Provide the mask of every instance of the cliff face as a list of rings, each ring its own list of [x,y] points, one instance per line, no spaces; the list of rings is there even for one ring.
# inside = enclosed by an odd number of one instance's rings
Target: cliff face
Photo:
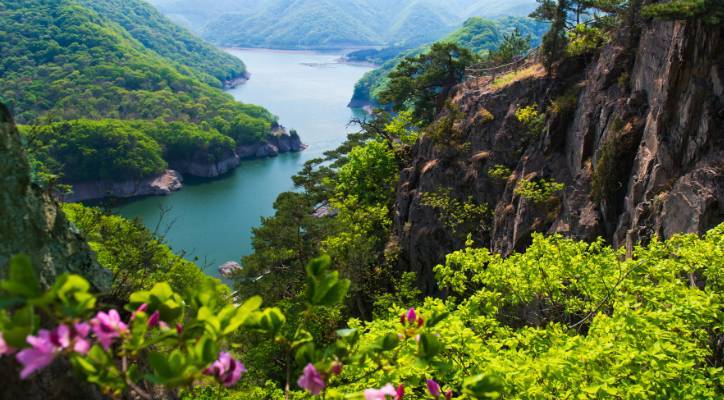
[[[42,283],[46,287],[53,283],[58,275],[66,272],[84,275],[97,290],[103,290],[110,286],[111,275],[97,264],[91,251],[82,237],[68,222],[50,194],[41,190],[30,183],[30,168],[20,142],[20,137],[6,108],[0,103],[0,222],[0,277],[7,275],[8,261],[14,254],[23,253],[30,255]],[[12,359],[6,357],[0,360],[0,374],[3,386],[0,390],[0,399],[42,399],[46,400],[76,398],[96,399],[101,397],[94,387],[76,378],[67,362],[57,361],[42,373],[26,381],[19,380],[17,366]]]
[[[678,232],[703,232],[724,220],[724,57],[722,27],[690,22],[649,22],[634,38],[636,45],[626,46],[628,32],[622,32],[620,37],[592,56],[565,60],[552,77],[531,67],[524,78],[505,85],[491,85],[487,79],[469,81],[459,86],[452,102],[461,112],[455,123],[456,138],[447,137],[447,144],[426,134],[414,147],[412,165],[402,172],[395,213],[394,240],[400,242],[400,269],[417,272],[420,283],[430,292],[434,291],[431,268],[444,260],[444,255],[463,246],[465,238],[454,234],[440,222],[437,213],[421,203],[421,193],[449,187],[452,197],[487,204],[494,212],[488,229],[474,236],[477,243],[507,255],[528,246],[533,232],[560,233],[587,241],[602,236],[615,245],[628,247],[657,235],[667,237]],[[564,190],[545,201],[534,201],[515,192],[521,180],[534,181],[543,178],[566,184]],[[515,116],[515,110],[532,104],[547,114],[541,134],[532,136]],[[489,176],[490,167],[503,164],[513,172],[508,179]]]

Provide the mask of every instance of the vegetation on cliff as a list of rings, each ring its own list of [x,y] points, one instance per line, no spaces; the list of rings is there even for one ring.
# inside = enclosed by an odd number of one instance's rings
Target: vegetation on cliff
[[[458,29],[437,42],[460,45],[478,56],[486,57],[504,43],[506,36],[515,33],[523,38],[527,38],[526,43],[532,46],[537,46],[548,25],[528,18],[514,17],[505,17],[492,20],[478,17],[474,17],[469,19]],[[402,51],[393,55],[389,51],[382,54],[384,63],[378,68],[367,73],[356,85],[352,101],[369,102],[380,102],[380,94],[389,83],[389,74],[407,57],[416,56],[429,52],[430,44],[419,47]],[[370,55],[369,61],[380,62],[378,53]]]

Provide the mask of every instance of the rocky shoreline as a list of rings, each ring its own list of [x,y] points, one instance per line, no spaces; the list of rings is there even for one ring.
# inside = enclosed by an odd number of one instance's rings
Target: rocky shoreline
[[[213,178],[221,176],[240,166],[242,160],[258,159],[277,156],[284,153],[293,152],[299,152],[307,148],[295,130],[288,133],[283,127],[277,126],[265,139],[257,143],[237,146],[234,152],[230,151],[223,158],[212,161],[207,161],[208,155],[200,154],[189,160],[173,160],[169,162],[170,168],[162,173],[142,179],[115,182],[111,181],[95,181],[71,183],[72,192],[68,194],[63,194],[59,196],[64,202],[76,202],[102,199],[111,197],[120,198],[126,198],[157,195],[167,195],[183,188],[183,174],[203,178]]]
[[[250,79],[251,75],[248,71],[246,72],[245,72],[241,75],[232,79],[228,80],[222,81],[222,85],[224,90],[232,89],[247,82]]]

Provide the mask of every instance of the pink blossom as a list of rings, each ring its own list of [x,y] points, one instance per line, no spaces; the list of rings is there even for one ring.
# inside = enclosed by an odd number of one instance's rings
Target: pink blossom
[[[451,400],[453,395],[453,393],[452,389],[448,389],[445,393],[445,400]]]
[[[107,352],[115,339],[119,337],[124,333],[128,331],[127,325],[122,322],[120,316],[116,310],[111,310],[107,313],[103,312],[98,312],[95,318],[91,321],[92,329],[99,341]]]
[[[342,363],[338,361],[334,361],[331,366],[331,370],[334,375],[340,375],[342,371],[343,367],[343,365]]]
[[[441,389],[439,384],[435,381],[429,378],[426,382],[428,391],[429,391],[430,395],[436,398],[436,399],[440,397],[441,393]]]
[[[410,308],[407,312],[406,314],[406,318],[409,323],[412,324],[416,322],[417,318],[416,313],[414,308]]]
[[[181,323],[177,323],[176,326],[177,333],[178,335],[182,335],[183,333],[183,325]]]
[[[403,400],[404,394],[405,393],[404,386],[403,384],[399,384],[396,390],[396,395],[395,400]]]
[[[160,313],[157,309],[154,313],[152,313],[148,320],[148,327],[152,328],[158,326],[161,321],[160,320]]]
[[[365,400],[387,400],[387,396],[392,396],[397,397],[397,392],[392,384],[389,383],[383,387],[379,389],[365,389],[364,394]]]
[[[2,332],[0,332],[0,356],[12,354],[14,351],[4,340]]]
[[[74,342],[73,351],[82,354],[87,354],[90,349],[91,345],[90,341],[87,338],[89,334],[91,329],[89,324],[84,322],[74,324]]]
[[[305,389],[314,395],[319,395],[325,387],[325,383],[322,377],[316,369],[313,364],[309,363],[303,370],[303,375],[299,378],[297,383],[301,388]]]
[[[204,372],[205,374],[215,376],[225,387],[233,387],[240,379],[242,374],[247,371],[243,364],[235,359],[227,352],[221,352],[218,359],[208,368]]]
[[[20,375],[21,379],[26,379],[35,372],[48,366],[54,360],[56,353],[61,349],[54,343],[51,332],[44,330],[40,330],[37,336],[28,336],[26,340],[32,347],[20,351],[16,356],[17,361],[23,366]]]

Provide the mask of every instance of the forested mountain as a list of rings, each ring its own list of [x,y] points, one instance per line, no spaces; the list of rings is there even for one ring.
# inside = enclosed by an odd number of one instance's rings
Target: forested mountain
[[[248,0],[225,0],[211,4],[197,0],[150,0],[163,12],[180,23],[188,25],[212,42],[225,46],[269,47],[274,48],[331,48],[348,46],[399,45],[413,46],[433,41],[452,31],[468,17],[475,16],[526,15],[536,4],[531,0],[463,0],[449,1],[415,0],[392,1],[382,0],[279,0],[259,2]]]
[[[240,103],[221,91],[222,81],[243,76],[246,68],[239,60],[218,50],[171,23],[146,2],[135,0],[30,0],[0,3],[0,101],[8,105],[20,123],[33,125],[80,119],[155,120],[152,124],[108,121],[92,128],[98,135],[87,135],[89,122],[56,125],[52,128],[28,130],[32,141],[37,144],[34,150],[48,149],[48,153],[37,155],[46,167],[54,165],[68,177],[109,178],[108,171],[118,171],[110,166],[117,161],[125,170],[118,178],[160,171],[167,165],[159,161],[162,155],[181,158],[193,155],[193,151],[176,152],[179,143],[194,144],[183,148],[207,152],[212,141],[220,144],[232,154],[234,145],[259,141],[270,132],[275,118],[262,107]],[[99,151],[97,161],[108,164],[82,170],[63,171],[83,164],[60,155],[87,153]],[[115,147],[114,143],[126,142],[130,138],[136,138],[131,143],[145,143],[140,148],[153,153],[154,157],[132,157],[122,149],[132,150],[133,146]],[[186,125],[184,129],[170,129],[167,123],[176,122]],[[105,143],[112,152],[105,154],[101,142]],[[217,152],[212,151],[207,158],[214,161]]]
[[[540,39],[547,29],[548,24],[525,17],[503,17],[495,19],[489,19],[474,17],[465,21],[461,27],[438,41],[442,43],[455,43],[479,55],[484,55],[498,48],[505,36],[511,34],[516,28],[522,37],[530,37],[530,45],[534,47],[540,43]],[[368,61],[381,64],[378,68],[365,74],[356,85],[351,104],[357,106],[376,101],[380,91],[385,87],[389,73],[406,57],[417,55],[423,53],[429,49],[430,45],[424,45],[419,47],[405,50],[398,48],[387,48],[380,50],[362,50],[350,53],[347,57],[353,61]]]
[[[397,64],[383,93],[393,111],[374,109],[374,118],[353,121],[360,127],[340,147],[306,163],[294,180],[295,190],[280,194],[274,205],[275,213],[254,230],[253,251],[231,275],[233,292],[171,252],[160,237],[134,222],[80,205],[59,207],[50,193],[31,183],[31,166],[10,113],[0,103],[0,222],[0,267],[0,398],[31,400],[170,398],[184,400],[319,399],[338,400],[719,399],[724,391],[724,151],[724,53],[724,4],[715,0],[646,0],[642,2],[542,1],[538,14],[552,23],[537,53],[510,63],[506,59],[520,51],[520,37],[508,36],[489,60],[497,68],[468,73],[479,58],[456,43],[442,42]],[[83,133],[105,129],[131,144],[136,136],[107,121],[78,121],[68,128],[61,122],[39,130],[39,134],[61,139],[67,128]],[[599,14],[587,24],[576,23],[570,5]],[[138,141],[137,158],[153,146]]]

